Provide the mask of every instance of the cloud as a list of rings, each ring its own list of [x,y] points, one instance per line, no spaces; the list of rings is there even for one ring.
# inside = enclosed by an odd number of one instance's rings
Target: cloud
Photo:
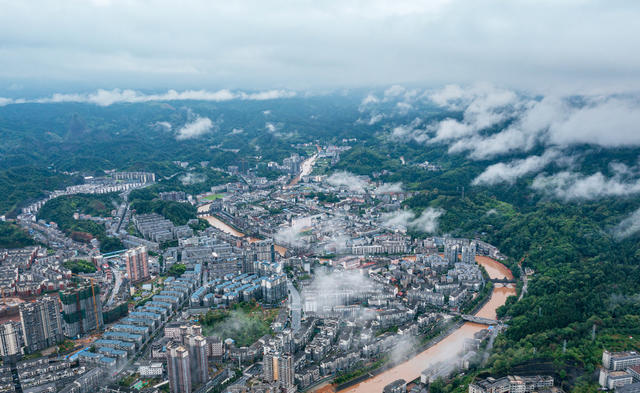
[[[0,106],[4,105],[22,103],[64,103],[68,102],[81,103],[89,103],[101,106],[108,106],[119,103],[138,103],[158,101],[181,101],[190,100],[220,102],[234,100],[269,100],[294,97],[296,93],[292,91],[282,90],[270,90],[261,92],[249,93],[238,91],[236,92],[224,89],[218,91],[194,90],[187,90],[180,92],[172,89],[163,94],[146,94],[130,89],[116,89],[110,90],[98,89],[96,92],[87,94],[66,94],[56,93],[49,97],[33,99],[28,99],[12,100],[0,98]]]
[[[293,225],[281,227],[274,235],[274,241],[278,244],[283,244],[294,247],[302,247],[308,243],[304,240],[301,232],[309,227],[300,220],[293,224]]]
[[[341,188],[345,188],[350,191],[356,193],[364,193],[367,185],[367,181],[362,178],[351,173],[346,171],[337,171],[339,172],[334,172],[331,176],[327,178],[327,183],[335,187]]]
[[[387,101],[398,97],[404,94],[406,90],[406,88],[400,85],[393,85],[385,90],[384,93],[384,100]]]
[[[628,95],[584,95],[579,97],[550,95],[539,98],[530,98],[488,85],[476,85],[466,88],[451,85],[430,95],[432,101],[445,108],[462,112],[462,120],[448,118],[429,125],[427,130],[433,137],[420,137],[423,142],[448,144],[450,153],[468,152],[469,158],[478,160],[487,159],[506,154],[529,151],[537,146],[552,147],[560,149],[583,144],[605,147],[640,146],[640,101]],[[496,132],[486,132],[493,127],[503,123],[508,124],[505,128]],[[391,135],[398,134],[395,128]],[[425,134],[420,129],[414,132]]]
[[[463,110],[463,120],[448,118],[431,127],[435,132],[436,136],[430,142],[436,142],[454,140],[474,134],[479,131],[503,122],[516,114],[520,101],[514,92],[496,87],[490,84],[476,84],[468,88],[450,85],[439,91],[433,93],[428,97],[436,104],[451,110]]]
[[[637,23],[640,6],[634,1],[619,1],[614,8],[606,2],[595,2],[586,7],[584,1],[543,2],[521,1],[507,4],[497,0],[474,2],[473,8],[464,0],[419,1],[415,0],[331,0],[320,2],[255,1],[219,2],[195,0],[178,4],[167,0],[131,1],[98,0],[73,2],[73,6],[61,7],[56,0],[40,0],[27,6],[19,1],[5,1],[0,16],[3,38],[12,45],[2,45],[0,56],[2,60],[1,78],[6,84],[19,83],[27,88],[83,85],[92,88],[107,86],[126,86],[139,89],[164,87],[169,80],[177,87],[205,86],[262,87],[266,85],[312,88],[366,87],[413,82],[429,86],[483,80],[530,88],[601,88],[614,85],[635,88],[639,86],[640,54],[628,48],[637,47],[640,30]],[[573,20],[570,30],[566,28],[566,20]],[[252,26],[250,32],[237,26]],[[96,3],[109,4],[97,9]]]
[[[208,133],[214,128],[214,123],[207,117],[200,117],[195,120],[186,124],[180,129],[178,131],[176,135],[176,140],[183,140],[195,138],[199,137]]]
[[[403,141],[413,140],[419,143],[423,143],[431,139],[427,130],[420,127],[423,121],[419,118],[415,118],[410,124],[397,126],[392,129],[391,136],[392,139]]]
[[[234,135],[236,134],[240,134],[244,132],[244,129],[240,128],[233,128],[231,132],[229,133]]]
[[[403,191],[402,185],[401,181],[396,183],[384,183],[377,187],[375,191],[376,194],[393,193],[399,193]]]
[[[371,106],[380,102],[380,100],[373,94],[369,93],[368,95],[363,98],[359,106],[359,111],[363,113],[366,109],[366,108]]]
[[[625,196],[640,193],[640,179],[631,179],[618,173],[609,178],[599,172],[589,175],[585,175],[575,172],[563,171],[552,175],[538,175],[534,180],[531,186],[533,189],[546,194],[566,201],[575,200],[586,200],[617,196]]]
[[[154,123],[154,125],[155,127],[163,129],[167,131],[171,131],[172,129],[172,124],[166,121],[158,121]]]
[[[405,230],[409,227],[411,222],[415,219],[415,215],[412,211],[408,210],[399,210],[389,213],[385,213],[381,215],[382,225],[390,229],[401,229]]]
[[[205,182],[206,180],[206,176],[202,174],[187,173],[179,178],[179,179],[183,185],[191,185]]]
[[[548,150],[539,156],[534,155],[524,159],[514,160],[508,163],[501,163],[494,164],[488,167],[477,177],[472,182],[473,185],[495,185],[501,183],[506,183],[513,184],[519,178],[528,174],[539,172],[550,163],[560,157],[560,152],[556,150]]]
[[[444,210],[430,207],[423,211],[418,218],[411,210],[400,210],[390,213],[381,214],[382,225],[390,229],[411,229],[427,233],[433,233],[437,231],[439,224],[438,220],[445,212]]]
[[[439,225],[438,221],[439,217],[443,215],[445,211],[441,209],[429,207],[423,211],[421,215],[409,224],[410,228],[421,231],[427,233],[433,233],[437,231]]]
[[[624,219],[614,227],[612,231],[615,237],[619,240],[629,237],[635,234],[640,231],[640,209],[638,209],[629,216]]]
[[[266,122],[265,125],[265,129],[271,133],[275,133],[281,129],[282,129],[282,124],[280,123]]]
[[[562,121],[550,124],[549,137],[549,143],[557,145],[592,144],[605,147],[634,146],[640,145],[640,105],[637,100],[613,98],[595,99],[584,107],[576,108]]]

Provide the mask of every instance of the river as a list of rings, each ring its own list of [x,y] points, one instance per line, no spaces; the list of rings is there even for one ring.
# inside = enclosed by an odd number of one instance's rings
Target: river
[[[231,226],[214,216],[206,215],[208,216],[199,216],[208,221],[211,226],[216,228],[226,233],[236,237],[242,238],[246,236],[244,233],[240,232]],[[279,245],[275,245],[274,248],[281,256],[284,256],[287,250],[285,247]],[[198,211],[201,212],[207,211],[209,204],[199,206]],[[249,244],[262,240],[257,238],[252,237],[248,237]]]
[[[341,391],[339,393],[363,393],[382,392],[386,385],[398,379],[409,381],[418,378],[423,370],[439,362],[451,360],[461,351],[465,338],[472,338],[475,333],[485,328],[485,325],[467,322],[441,341],[410,359],[376,376]],[[495,284],[490,300],[474,315],[487,318],[496,319],[496,309],[504,304],[508,297],[516,294],[515,286],[511,284]],[[491,278],[513,278],[511,271],[501,263],[487,257],[477,256],[477,262],[484,267]],[[334,391],[328,386],[323,386],[322,392],[330,392]]]
[[[296,185],[300,181],[302,177],[309,175],[312,171],[316,160],[318,156],[317,153],[312,156],[304,161],[301,165],[301,170],[299,174],[290,182],[286,188],[290,188]]]

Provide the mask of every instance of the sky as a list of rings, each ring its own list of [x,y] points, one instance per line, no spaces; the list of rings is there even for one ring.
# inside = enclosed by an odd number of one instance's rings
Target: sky
[[[640,1],[536,0],[392,0],[295,0],[240,0],[236,1],[176,0],[38,0],[26,1],[0,0],[0,97],[26,97],[57,93],[85,92],[115,88],[148,91],[186,90],[191,89],[259,91],[269,89],[307,91],[384,86],[399,84],[429,87],[486,82],[514,89],[587,93],[639,90],[640,79]]]

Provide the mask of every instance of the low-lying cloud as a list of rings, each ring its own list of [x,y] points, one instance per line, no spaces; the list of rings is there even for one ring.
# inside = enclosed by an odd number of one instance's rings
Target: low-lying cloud
[[[399,193],[403,191],[402,183],[400,182],[396,182],[398,183],[384,183],[380,185],[375,189],[375,193],[377,194],[394,193]]]
[[[187,173],[179,178],[179,179],[183,185],[191,185],[205,182],[206,180],[206,176],[202,174]]]
[[[634,211],[631,215],[624,219],[618,224],[613,228],[613,233],[615,238],[619,240],[632,236],[640,231],[640,208],[639,210]]]
[[[485,159],[504,154],[528,151],[539,145],[561,148],[584,144],[607,147],[634,146],[640,145],[640,133],[637,128],[640,123],[640,102],[635,98],[620,95],[571,97],[559,96],[548,96],[540,98],[530,98],[505,90],[498,89],[490,85],[476,85],[471,87],[449,86],[429,96],[433,102],[447,109],[463,111],[463,120],[448,118],[431,125],[430,129],[434,135],[429,142],[448,142],[451,153],[468,152],[471,159]],[[509,121],[508,126],[499,132],[493,133],[482,132],[505,121]]]
[[[327,178],[327,183],[335,187],[341,188],[345,188],[350,191],[356,193],[364,193],[367,183],[363,178],[346,171],[337,171],[339,172],[334,172],[331,176]]]
[[[103,106],[108,106],[119,103],[137,103],[157,101],[183,101],[190,100],[220,102],[234,100],[253,100],[258,101],[285,98],[290,98],[296,96],[296,92],[285,90],[271,90],[259,92],[248,93],[240,91],[233,91],[225,89],[217,91],[197,90],[186,90],[181,92],[171,89],[164,93],[156,94],[147,94],[137,91],[129,89],[117,89],[109,90],[99,89],[95,92],[86,94],[66,94],[56,93],[49,97],[33,99],[12,99],[0,97],[0,106],[14,104],[37,103],[45,104],[48,103],[63,103],[67,102],[82,103],[88,103]]]
[[[181,128],[177,131],[176,138],[178,140],[183,140],[196,138],[206,134],[212,131],[214,127],[214,123],[207,117],[199,117],[196,119],[186,124]]]
[[[500,163],[494,164],[488,167],[477,177],[472,182],[473,185],[495,185],[501,183],[513,184],[519,178],[526,175],[540,171],[554,160],[560,157],[561,153],[556,150],[548,150],[539,156],[535,155],[522,159],[516,160],[506,163]]]
[[[172,124],[166,121],[158,121],[153,124],[154,127],[162,129],[167,131],[171,131],[172,129]]]
[[[400,210],[390,213],[386,213],[381,216],[382,225],[390,229],[411,229],[427,233],[432,233],[436,232],[439,226],[439,218],[446,212],[442,209],[429,207],[422,212],[420,216],[416,217],[415,213],[409,210]]]
[[[531,186],[535,190],[565,201],[576,200],[588,200],[597,199],[605,197],[624,196],[640,193],[640,179],[630,179],[626,176],[619,174],[609,177],[600,172],[589,175],[567,171],[563,171],[552,175],[541,174],[536,177]]]

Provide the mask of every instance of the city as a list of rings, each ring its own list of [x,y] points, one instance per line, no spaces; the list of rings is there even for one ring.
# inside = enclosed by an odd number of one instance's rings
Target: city
[[[215,1],[206,0],[0,0],[0,393],[640,393],[640,52],[640,2],[625,0],[326,0],[320,1],[256,0]]]

